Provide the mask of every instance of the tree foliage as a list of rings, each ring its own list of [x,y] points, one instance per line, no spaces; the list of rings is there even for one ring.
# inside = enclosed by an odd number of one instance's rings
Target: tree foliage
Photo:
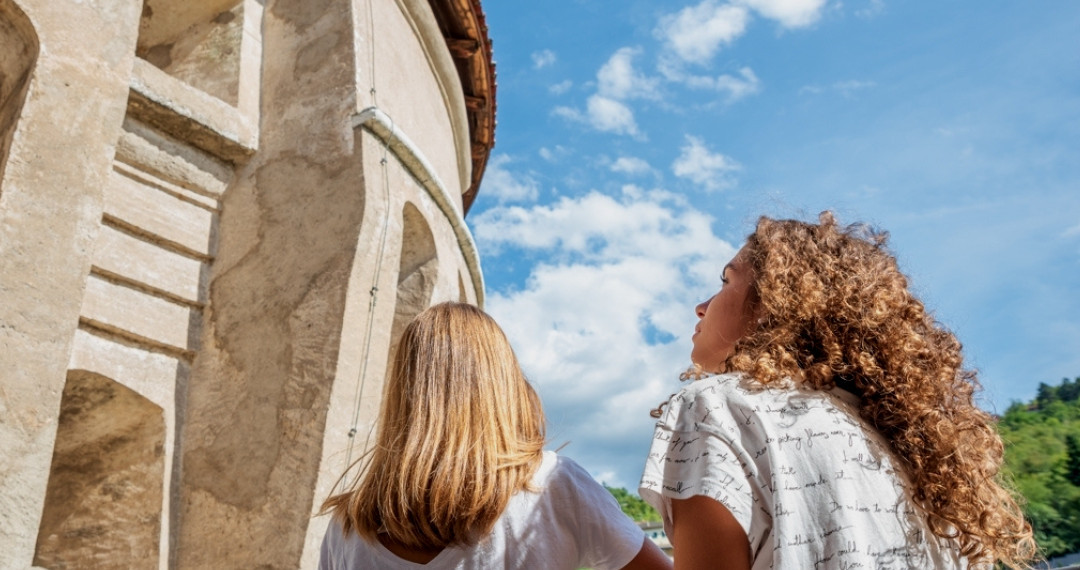
[[[1080,378],[1073,380],[1065,379],[1058,387],[1040,383],[1035,400],[1027,404],[1014,402],[999,420],[998,429],[1005,443],[1005,471],[1025,500],[1024,510],[1034,529],[1036,538],[1045,556],[1049,558],[1080,551]]]
[[[633,520],[637,522],[648,521],[660,521],[661,517],[655,509],[635,494],[631,493],[624,488],[619,488],[611,487],[605,484],[604,487],[615,497],[623,512]]]

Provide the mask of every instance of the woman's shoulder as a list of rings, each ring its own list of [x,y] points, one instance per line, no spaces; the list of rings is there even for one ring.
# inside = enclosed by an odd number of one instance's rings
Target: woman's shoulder
[[[579,489],[583,486],[600,486],[595,480],[582,466],[572,459],[552,451],[545,451],[541,467],[533,481],[544,487],[553,485],[557,487],[566,487],[572,489]]]
[[[532,488],[538,493],[557,498],[569,494],[575,495],[593,488],[603,488],[600,484],[580,465],[572,459],[549,450],[543,452],[543,458],[539,467],[533,477],[531,483]]]
[[[784,398],[795,389],[791,381],[783,381],[766,386],[759,383],[744,373],[727,373],[708,376],[692,381],[671,398],[672,405],[704,405],[712,403],[723,403],[727,404]]]
[[[739,373],[728,373],[702,378],[692,382],[671,398],[658,426],[679,431],[697,431],[737,433],[747,426],[782,422],[794,417],[835,412],[840,400],[826,392],[800,386],[790,380],[783,380],[764,385],[745,374]]]

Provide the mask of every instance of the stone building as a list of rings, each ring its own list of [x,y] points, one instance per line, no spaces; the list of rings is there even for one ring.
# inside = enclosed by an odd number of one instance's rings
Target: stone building
[[[313,568],[326,521],[312,515],[371,437],[389,355],[404,324],[426,306],[446,299],[483,303],[483,279],[473,240],[464,222],[493,143],[495,85],[490,46],[479,0],[0,0],[0,568]]]

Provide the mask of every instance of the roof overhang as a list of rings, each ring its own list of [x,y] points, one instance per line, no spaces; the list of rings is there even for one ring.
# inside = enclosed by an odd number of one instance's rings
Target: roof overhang
[[[469,187],[462,196],[464,211],[468,212],[477,194],[491,150],[495,144],[496,88],[495,66],[492,55],[492,46],[480,0],[428,0],[455,64],[462,84],[469,126],[472,164],[472,176]]]

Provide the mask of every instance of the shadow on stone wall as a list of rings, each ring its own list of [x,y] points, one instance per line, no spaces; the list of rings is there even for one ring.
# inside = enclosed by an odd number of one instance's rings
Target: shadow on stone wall
[[[0,182],[2,180],[16,125],[20,116],[30,79],[39,51],[38,39],[28,18],[11,0],[0,0]]]
[[[137,393],[103,376],[83,371],[71,371],[64,389],[47,492],[33,564],[48,568],[73,568],[90,566],[101,569],[158,568],[163,491],[165,426],[162,409]]]

